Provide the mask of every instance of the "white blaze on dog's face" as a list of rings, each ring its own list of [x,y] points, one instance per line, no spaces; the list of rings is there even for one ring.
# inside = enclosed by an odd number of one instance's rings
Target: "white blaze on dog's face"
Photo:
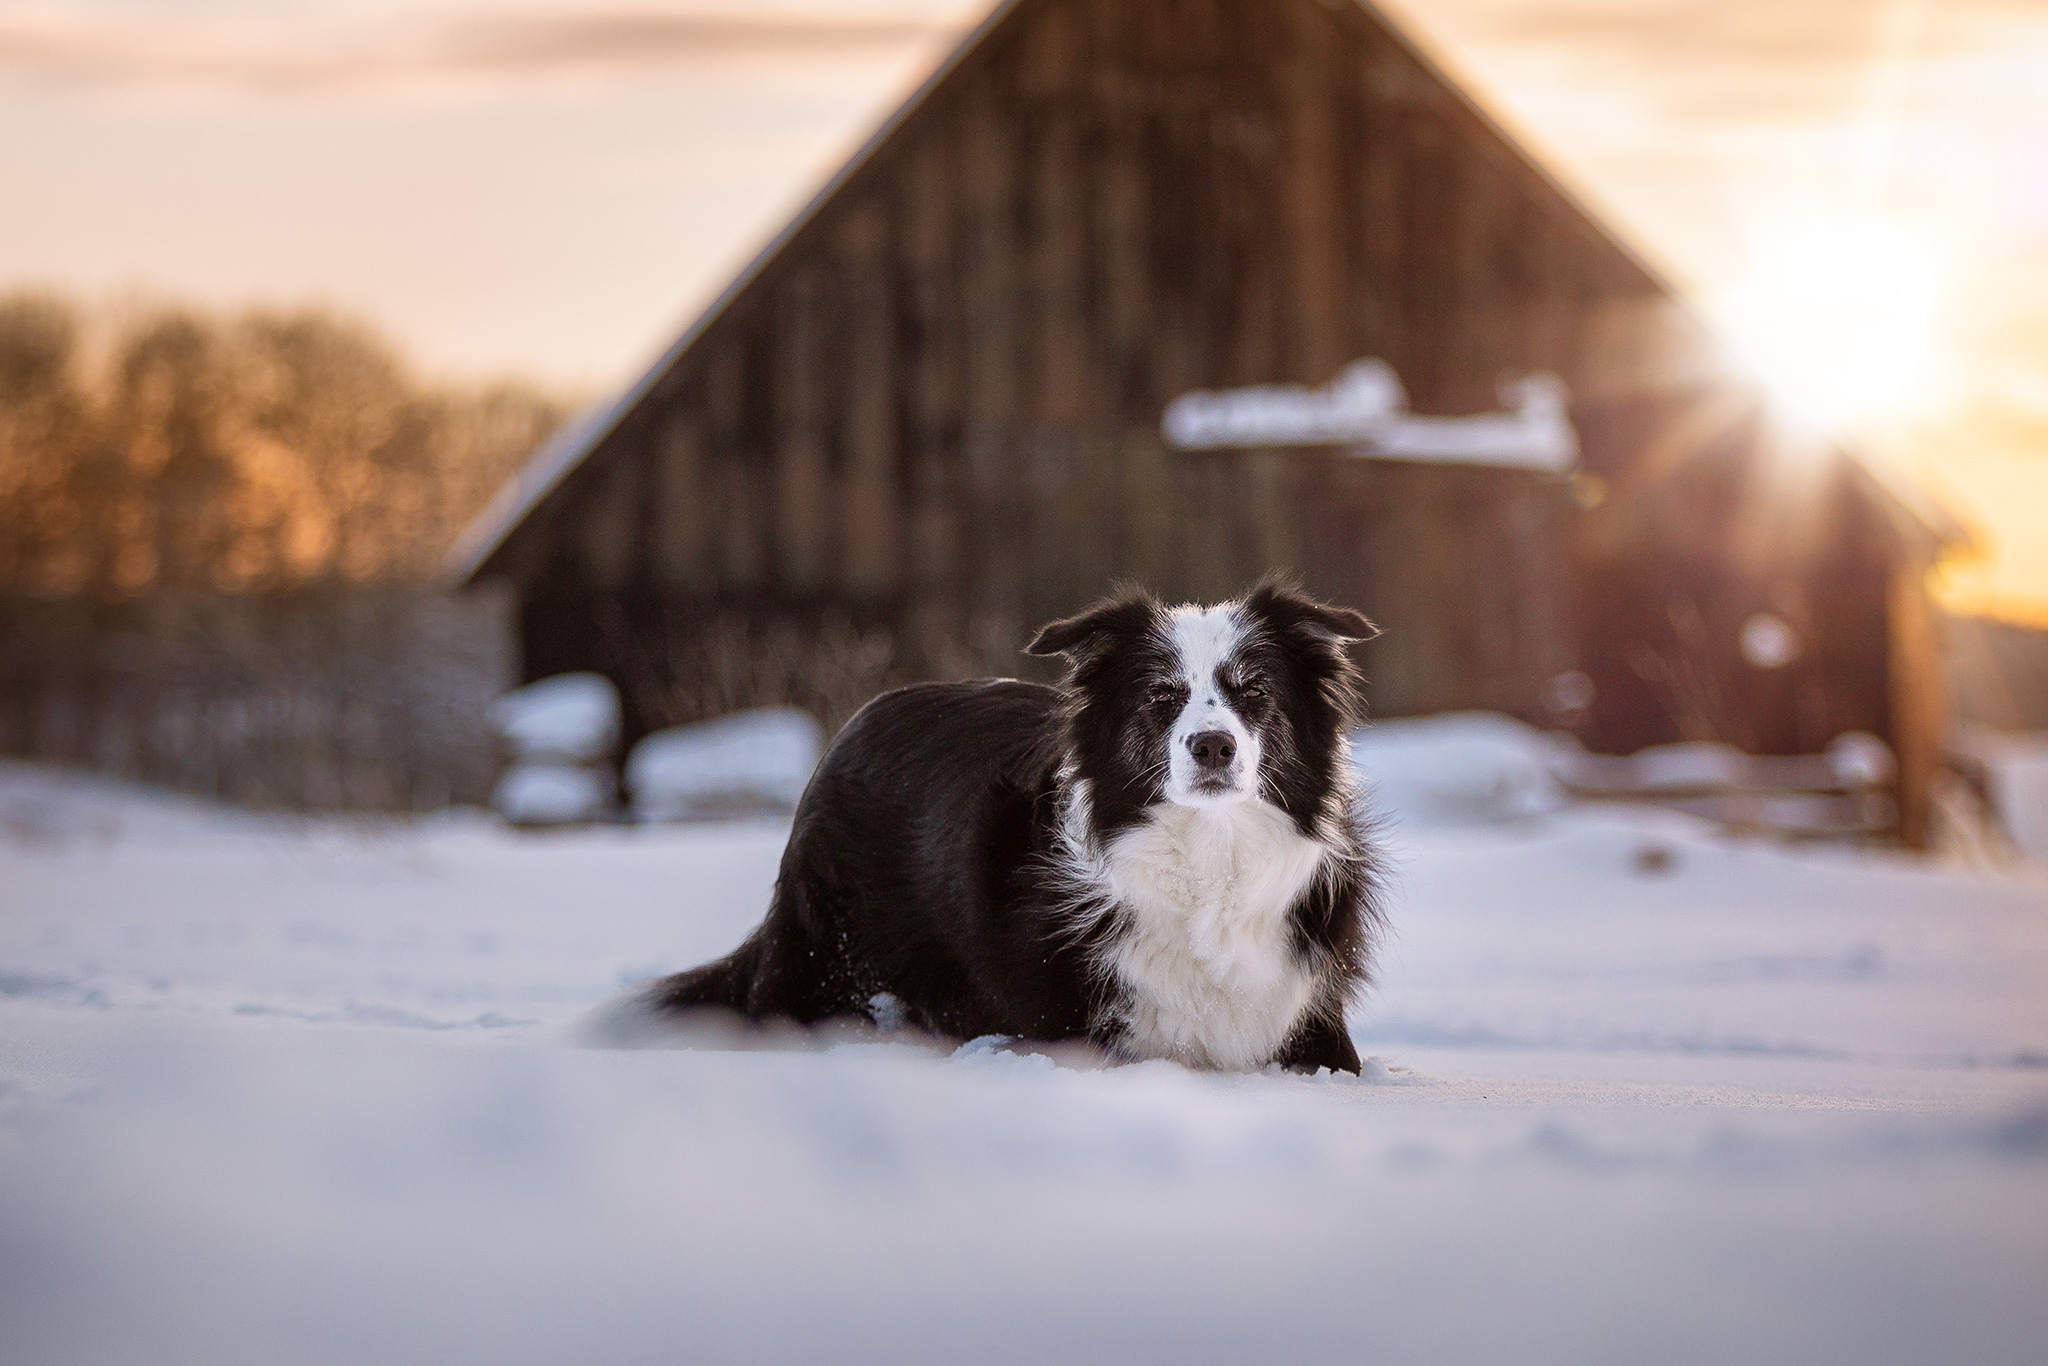
[[[1168,764],[1164,791],[1169,802],[1188,807],[1219,807],[1247,800],[1259,794],[1262,747],[1258,732],[1237,709],[1245,695],[1264,696],[1261,680],[1245,674],[1245,661],[1240,658],[1247,634],[1243,620],[1232,605],[1205,608],[1189,606],[1174,609],[1169,619],[1169,639],[1179,678],[1164,687],[1184,689],[1184,701],[1167,736]]]
[[[1215,606],[1165,607],[1149,595],[1133,590],[1043,628],[1028,649],[1035,655],[1066,654],[1073,663],[1066,690],[1068,771],[1089,838],[1106,842],[1147,819],[1147,811],[1162,806],[1189,812],[1267,803],[1292,818],[1305,835],[1321,830],[1347,790],[1343,736],[1354,675],[1344,646],[1373,635],[1372,625],[1356,612],[1318,603],[1283,583],[1265,583],[1239,601]]]

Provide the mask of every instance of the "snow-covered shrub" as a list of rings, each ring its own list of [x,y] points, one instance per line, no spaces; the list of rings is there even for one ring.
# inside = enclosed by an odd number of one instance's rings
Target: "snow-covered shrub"
[[[1373,811],[1389,819],[1410,824],[1485,824],[1542,814],[1564,806],[1566,799],[1552,773],[1558,742],[1538,730],[1500,714],[1459,713],[1441,716],[1378,722],[1352,736],[1351,749]]]
[[[2021,853],[2048,863],[2048,733],[2006,733],[1975,725],[1959,726],[1955,739],[1958,750],[1981,764],[1988,801],[2007,837]]]
[[[625,772],[635,820],[646,822],[685,820],[715,816],[794,809],[822,753],[823,733],[815,718],[795,708],[772,708],[743,712],[708,722],[660,731],[641,740],[629,756]]]
[[[510,824],[541,826],[587,823],[607,817],[612,809],[617,778],[610,762],[621,734],[621,707],[617,690],[608,679],[593,673],[569,673],[544,679],[500,697],[491,708],[491,722],[513,759],[493,793],[492,805]]]
[[[533,761],[515,763],[503,774],[493,794],[492,805],[511,824],[525,826],[545,826],[583,824],[602,819],[610,810],[612,784],[609,770],[562,762]]]
[[[2016,742],[2004,751],[1994,769],[1994,804],[2010,838],[2023,853],[2048,862],[2048,739],[2030,736],[2030,742]]]
[[[490,717],[495,729],[518,758],[588,762],[607,758],[616,747],[620,732],[620,704],[617,690],[608,679],[593,673],[572,673],[552,676],[504,695],[493,704]]]
[[[1877,787],[1890,782],[1896,773],[1896,760],[1890,747],[1882,739],[1867,732],[1853,731],[1837,736],[1827,747],[1826,755],[1832,774],[1844,787]]]

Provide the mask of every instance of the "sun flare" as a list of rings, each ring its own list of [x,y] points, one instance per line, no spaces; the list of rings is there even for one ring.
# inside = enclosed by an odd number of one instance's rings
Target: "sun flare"
[[[1831,428],[1910,407],[1925,396],[1929,381],[1933,330],[1942,282],[1937,259],[1924,243],[1891,224],[1875,219],[1808,222],[1764,236],[1753,250],[1748,277],[1723,297],[1718,313],[1737,352],[1773,390],[1789,412],[1815,425]]]

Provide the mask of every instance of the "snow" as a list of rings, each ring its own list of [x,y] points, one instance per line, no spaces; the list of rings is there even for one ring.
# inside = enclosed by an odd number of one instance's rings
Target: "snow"
[[[2048,733],[2001,733],[1974,727],[1962,736],[1965,750],[1981,762],[1987,775],[1990,803],[2007,835],[2019,850],[2037,860],[2048,862]]]
[[[602,818],[609,809],[611,784],[607,772],[595,768],[560,762],[519,762],[509,766],[496,785],[491,800],[492,808],[514,825],[545,826],[585,823]]]
[[[794,810],[822,753],[823,737],[816,719],[795,708],[768,708],[733,714],[713,721],[655,732],[636,743],[624,769],[635,819],[645,822],[674,821],[765,810]]]
[[[2048,737],[2035,737],[2030,745],[2012,745],[1995,767],[1996,807],[2001,813],[2011,813],[2009,831],[2018,847],[2036,858],[2048,860]]]
[[[1557,810],[1565,800],[1553,773],[1564,757],[1556,740],[1510,718],[1492,714],[1462,713],[1432,717],[1379,722],[1354,734],[1351,749],[1372,806],[1386,818],[1425,824],[1490,824]]]
[[[1217,392],[1198,390],[1179,396],[1168,405],[1162,416],[1162,434],[1178,449],[1342,443],[1367,439],[1403,412],[1407,403],[1406,393],[1391,365],[1370,357],[1348,365],[1325,389],[1312,389],[1298,385],[1262,385]]]
[[[1855,792],[1888,784],[1896,769],[1895,758],[1886,742],[1865,732],[1846,732],[1834,738],[1823,753],[1785,756],[1747,754],[1729,745],[1712,742],[1682,742],[1649,747],[1625,756],[1586,753],[1571,737],[1530,732],[1522,744],[1568,788],[1578,792],[1617,795],[1685,795],[1718,791]],[[1475,725],[1489,718],[1441,718]],[[1495,726],[1517,726],[1507,718],[1490,718]]]
[[[260,818],[40,768],[0,766],[0,1361],[181,1363],[835,1361],[2034,1362],[2048,1318],[2048,867],[1972,873],[1878,852],[1733,840],[1672,812],[1569,805],[1525,779],[1517,733],[1471,720],[1361,747],[1387,802],[1397,881],[1379,986],[1353,1020],[1366,1077],[1212,1076],[1158,1063],[1104,1069],[1072,1054],[851,1032],[754,1049],[705,1035],[687,1049],[600,1052],[566,1045],[578,1020],[624,986],[727,950],[759,919],[787,829],[776,820],[518,833],[478,814],[374,824]]]
[[[618,742],[620,730],[620,703],[615,686],[599,674],[578,672],[552,676],[506,694],[492,705],[491,722],[515,755],[525,758],[586,762],[607,759]]]
[[[1376,806],[1395,817],[1433,824],[1489,824],[1527,818],[1560,809],[1575,799],[1599,798],[1650,801],[1729,827],[1794,835],[1849,834],[1887,829],[1892,819],[1891,795],[1881,789],[1896,767],[1889,748],[1877,737],[1855,731],[1838,736],[1821,755],[1753,756],[1718,743],[1667,744],[1622,757],[1587,753],[1568,732],[1542,732],[1502,715],[1463,713],[1374,723],[1354,736],[1351,749]]]
[[[1512,405],[1511,411],[1460,416],[1401,416],[1351,452],[1355,456],[1535,469],[1553,474],[1566,474],[1576,466],[1580,452],[1576,433],[1568,418],[1568,391],[1555,375],[1537,374],[1503,386],[1502,398]]]
[[[1292,384],[1261,385],[1223,391],[1193,391],[1175,398],[1162,413],[1161,433],[1172,447],[1183,450],[1342,444],[1355,456],[1538,469],[1552,473],[1567,473],[1577,462],[1580,446],[1568,416],[1568,394],[1563,382],[1551,374],[1536,374],[1502,385],[1501,395],[1510,411],[1459,416],[1421,416],[1408,412],[1406,392],[1393,368],[1380,358],[1365,358],[1348,365],[1329,385],[1319,390]]]
[[[619,742],[622,709],[616,688],[608,679],[593,673],[569,673],[549,677],[503,695],[491,707],[492,724],[514,757],[491,794],[492,808],[514,825],[535,827],[577,824],[600,820],[611,811],[615,780],[609,761]]]
[[[1873,787],[1889,782],[1896,772],[1896,760],[1889,746],[1881,739],[1866,732],[1852,731],[1838,736],[1830,743],[1826,755],[1835,778],[1846,787]]]

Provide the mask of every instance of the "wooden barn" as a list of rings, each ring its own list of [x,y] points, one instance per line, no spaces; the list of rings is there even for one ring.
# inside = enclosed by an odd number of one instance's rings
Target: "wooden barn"
[[[1875,732],[1900,756],[1899,834],[1921,841],[1945,715],[1924,573],[1955,534],[1832,447],[1785,432],[1681,298],[1369,5],[1347,0],[1006,0],[631,390],[557,437],[479,522],[458,552],[463,577],[512,585],[526,677],[595,668],[622,684],[631,734],[751,702],[798,700],[836,718],[870,690],[911,677],[1020,672],[1027,631],[1129,577],[1173,599],[1218,599],[1279,566],[1385,626],[1363,659],[1380,716],[1485,707],[1576,732],[1590,749],[1621,754],[1669,740],[1720,740],[1757,754],[1815,753],[1845,731]]]

